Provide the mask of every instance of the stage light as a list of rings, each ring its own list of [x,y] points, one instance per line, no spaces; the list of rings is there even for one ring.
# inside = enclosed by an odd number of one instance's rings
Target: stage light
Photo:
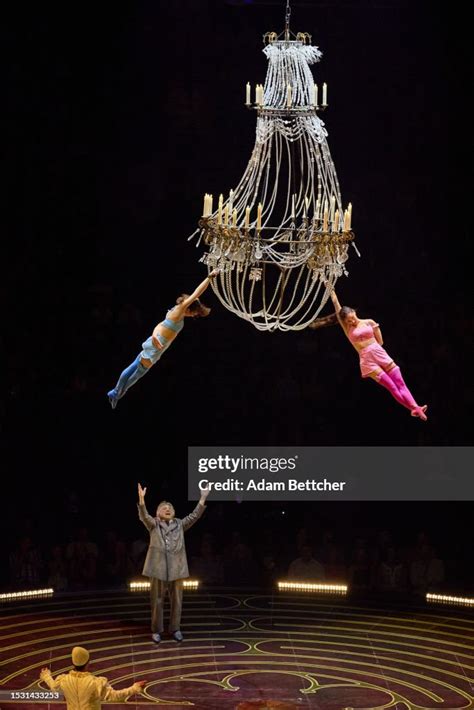
[[[129,591],[146,591],[150,589],[150,581],[131,581],[129,584]],[[188,579],[183,582],[184,589],[188,589],[197,590],[200,584],[199,580]]]
[[[426,601],[429,602],[438,603],[456,606],[474,606],[474,597],[466,597],[454,595],[437,594],[433,593],[426,593]]]
[[[348,588],[346,584],[333,584],[304,582],[280,581],[277,584],[279,591],[291,591],[313,593],[330,594],[343,595],[347,594]]]
[[[40,597],[51,596],[54,592],[54,588],[43,588],[45,589],[28,590],[16,592],[0,593],[0,601],[10,601],[24,599],[36,598]]]

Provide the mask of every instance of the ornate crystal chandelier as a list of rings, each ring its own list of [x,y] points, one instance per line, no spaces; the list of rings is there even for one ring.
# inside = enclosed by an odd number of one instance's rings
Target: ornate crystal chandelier
[[[327,85],[323,84],[320,106],[318,102],[319,87],[315,84],[309,65],[318,61],[323,53],[311,44],[311,36],[306,33],[293,34],[290,30],[290,7],[287,1],[285,29],[281,35],[271,32],[264,36],[264,51],[269,63],[264,86],[256,85],[255,103],[251,103],[250,83],[246,88],[246,106],[257,111],[256,142],[247,167],[238,185],[232,189],[226,199],[221,194],[215,211],[212,195],[205,195],[203,214],[198,229],[189,239],[198,235],[197,247],[202,242],[208,247],[201,260],[211,269],[218,267],[221,274],[211,282],[216,295],[229,311],[250,322],[259,330],[299,330],[305,328],[318,314],[328,299],[330,291],[340,276],[346,274],[349,244],[355,239],[351,226],[352,207],[343,208],[339,184],[326,138],[327,132],[317,113],[327,108]]]

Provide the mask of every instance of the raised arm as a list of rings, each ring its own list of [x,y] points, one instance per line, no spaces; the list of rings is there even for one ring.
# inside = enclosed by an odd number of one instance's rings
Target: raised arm
[[[42,668],[40,674],[40,679],[46,683],[51,690],[61,690],[61,684],[59,679],[64,677],[64,675],[58,676],[55,680],[53,677],[49,668]]]
[[[128,699],[132,695],[141,693],[142,689],[146,684],[146,681],[137,681],[131,686],[120,690],[116,690],[110,685],[105,677],[100,677],[97,679],[100,683],[100,690],[99,692],[101,700],[107,702],[122,702]]]
[[[341,305],[334,289],[332,289],[330,293],[330,295],[331,299],[336,311],[336,315],[341,309]]]
[[[338,321],[342,328],[345,334],[348,335],[346,327],[343,320],[340,316],[341,306],[334,288],[332,288],[330,292],[330,296],[335,309],[335,311]],[[326,280],[324,285],[328,286],[328,282]]]
[[[219,273],[219,269],[215,269],[210,272],[209,276],[201,282],[194,292],[179,305],[181,310],[185,310],[196,300],[197,300],[208,287],[212,279],[216,277]]]
[[[193,511],[189,515],[182,519],[183,529],[185,531],[189,529],[201,517],[205,510],[206,504],[206,500],[209,493],[209,487],[202,490],[200,499],[197,505]]]
[[[138,508],[139,518],[146,528],[150,531],[156,527],[156,519],[151,516],[148,512],[146,508],[145,501],[145,496],[147,488],[143,488],[139,482],[138,485]]]

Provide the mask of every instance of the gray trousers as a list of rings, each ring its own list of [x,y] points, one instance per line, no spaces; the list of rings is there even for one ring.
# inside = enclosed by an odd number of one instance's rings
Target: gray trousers
[[[170,616],[169,631],[172,633],[180,629],[180,625],[182,609],[183,587],[183,580],[178,580],[167,582],[154,578],[150,578],[151,625],[152,633],[162,633],[164,630],[163,615],[164,617],[164,604],[166,593],[168,590],[170,601]]]

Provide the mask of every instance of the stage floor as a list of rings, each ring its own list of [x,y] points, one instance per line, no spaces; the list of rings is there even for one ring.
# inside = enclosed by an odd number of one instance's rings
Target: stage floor
[[[300,594],[228,593],[186,591],[183,612],[184,643],[165,640],[158,646],[152,643],[148,629],[149,615],[147,592],[100,592],[2,604],[0,611],[0,708],[15,708],[7,699],[7,691],[36,689],[40,668],[49,664],[54,675],[70,669],[70,650],[75,645],[83,645],[91,651],[91,672],[107,676],[117,689],[144,678],[148,681],[143,695],[132,698],[122,707],[143,708],[155,705],[200,710],[243,710],[249,708],[353,710],[421,710],[439,708],[449,710],[473,708],[473,664],[474,618],[468,609],[364,605],[345,598],[330,599]],[[31,703],[24,700],[15,704],[23,710],[66,707],[61,702]]]

